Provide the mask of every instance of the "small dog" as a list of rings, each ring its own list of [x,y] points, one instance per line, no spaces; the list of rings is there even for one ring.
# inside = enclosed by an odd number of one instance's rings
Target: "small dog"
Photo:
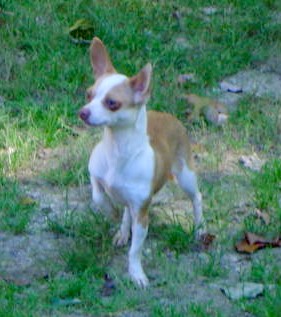
[[[92,189],[92,195],[94,203],[97,207],[109,211],[113,211],[113,202],[119,203],[125,207],[120,229],[114,238],[114,242],[118,247],[127,244],[131,233],[131,246],[129,252],[129,273],[133,281],[142,287],[148,286],[148,280],[142,268],[141,259],[142,247],[148,231],[148,207],[154,193],[158,191],[169,178],[173,177],[192,201],[197,234],[201,234],[204,226],[202,211],[202,200],[200,191],[198,190],[196,174],[191,168],[191,151],[185,128],[176,118],[169,114],[146,110],[146,104],[150,94],[150,85],[152,70],[151,64],[147,64],[137,75],[130,77],[117,73],[112,64],[106,49],[101,40],[95,37],[92,42],[90,52],[91,62],[96,81],[87,91],[87,103],[79,112],[80,118],[87,124],[94,127],[103,126],[104,130],[103,138],[95,147],[90,158],[89,167]]]

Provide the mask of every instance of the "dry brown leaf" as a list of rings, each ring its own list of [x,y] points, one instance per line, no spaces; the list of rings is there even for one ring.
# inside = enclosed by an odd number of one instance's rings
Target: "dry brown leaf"
[[[247,240],[245,238],[235,245],[235,247],[238,252],[245,253],[252,253],[261,248],[260,247],[258,244],[252,244],[254,245],[249,244]]]
[[[91,43],[91,41],[94,35],[94,28],[91,22],[85,19],[78,19],[69,29],[69,34],[72,41],[76,44],[87,44]]]
[[[200,236],[200,240],[202,244],[202,248],[205,250],[209,249],[209,248],[213,242],[215,238],[215,235],[209,233],[205,233]]]
[[[245,235],[244,239],[239,242],[235,245],[237,252],[250,253],[252,253],[260,249],[267,247],[281,247],[281,238],[279,237],[276,238],[272,240],[268,240],[261,236],[254,234],[255,233],[246,232]]]

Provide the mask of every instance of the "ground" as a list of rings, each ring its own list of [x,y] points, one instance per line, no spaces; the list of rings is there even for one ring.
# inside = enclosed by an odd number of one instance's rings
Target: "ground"
[[[281,224],[281,101],[280,78],[281,74],[280,35],[280,5],[272,1],[259,1],[252,5],[230,1],[209,5],[208,1],[191,2],[189,6],[178,1],[173,5],[155,2],[118,1],[107,7],[97,3],[92,13],[86,0],[71,7],[60,1],[52,3],[38,1],[22,4],[4,2],[0,6],[0,29],[6,41],[4,46],[10,53],[1,48],[0,69],[3,79],[0,89],[0,161],[1,165],[0,212],[0,315],[7,316],[185,316],[279,316],[281,307],[280,266],[281,248],[266,248],[251,254],[236,252],[235,246],[247,232],[253,232],[269,239],[280,238]],[[82,94],[90,80],[91,73],[86,45],[72,43],[66,29],[83,16],[94,23],[95,34],[103,38],[109,48],[115,62],[122,71],[133,74],[150,58],[154,67],[153,95],[148,107],[173,113],[179,117],[187,127],[192,143],[196,168],[203,197],[203,207],[209,233],[215,237],[209,246],[197,243],[193,236],[191,204],[173,183],[168,184],[154,199],[150,209],[151,223],[143,254],[145,269],[151,282],[148,290],[139,289],[130,282],[127,272],[127,247],[116,249],[112,246],[112,239],[118,227],[118,214],[109,220],[93,212],[87,168],[87,161],[91,150],[102,132],[87,128],[78,120],[76,113],[84,101]],[[180,96],[191,93],[220,101],[227,107],[228,121],[222,126],[213,125],[202,116],[191,122],[186,117],[187,104]],[[263,291],[252,299],[244,298],[233,300],[226,296],[227,290],[239,283],[253,282],[264,287]],[[242,89],[239,93],[222,91],[220,82],[226,82]],[[177,77],[183,73],[192,74],[192,80],[178,84]],[[133,26],[123,25],[124,11],[134,22]],[[119,28],[112,34],[112,15]]]

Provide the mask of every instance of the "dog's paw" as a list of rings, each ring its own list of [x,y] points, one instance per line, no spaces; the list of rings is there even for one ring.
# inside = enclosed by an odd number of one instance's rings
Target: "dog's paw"
[[[203,238],[207,233],[207,231],[205,227],[200,227],[196,229],[195,236],[196,240],[201,240],[202,236]]]
[[[145,288],[149,286],[149,281],[144,272],[142,271],[131,271],[130,269],[130,276],[132,280],[137,286],[141,288]]]
[[[205,222],[203,220],[199,225],[195,226],[195,236],[196,240],[201,240],[201,237],[205,236],[207,233],[207,227]]]
[[[113,244],[118,247],[121,247],[127,245],[129,238],[129,233],[125,233],[120,230],[118,230],[118,231],[115,235],[113,239]]]

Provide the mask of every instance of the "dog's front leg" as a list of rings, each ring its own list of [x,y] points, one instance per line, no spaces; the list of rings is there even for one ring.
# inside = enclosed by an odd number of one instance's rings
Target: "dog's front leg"
[[[95,177],[91,176],[92,193],[93,205],[94,203],[93,209],[96,211],[101,211],[107,216],[111,217],[114,211],[114,208],[110,200],[102,187],[98,182]]]
[[[132,224],[131,215],[128,208],[126,207],[125,207],[120,228],[116,234],[113,240],[114,245],[118,246],[119,247],[123,246],[127,244],[130,236],[131,224]]]
[[[146,207],[139,210],[130,210],[132,221],[132,237],[131,246],[129,252],[129,273],[132,279],[135,283],[141,287],[145,287],[148,286],[148,279],[145,274],[143,270],[141,262],[142,250],[143,244],[147,235],[148,229],[148,216]]]

